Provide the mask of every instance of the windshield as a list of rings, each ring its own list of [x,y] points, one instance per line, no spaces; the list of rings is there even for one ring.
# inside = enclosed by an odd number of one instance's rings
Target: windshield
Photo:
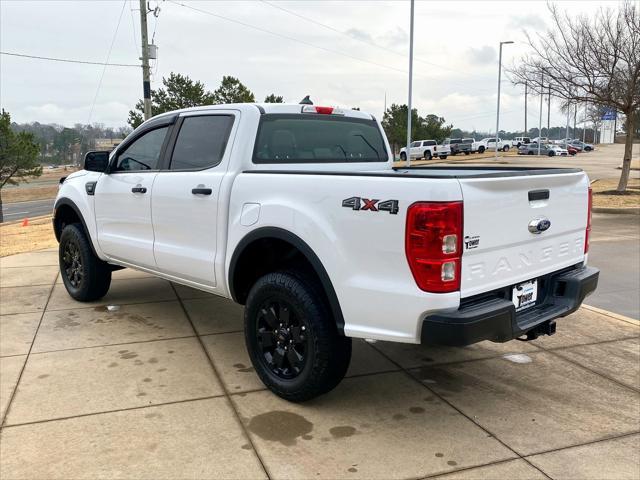
[[[373,120],[330,115],[308,114],[269,114],[262,115],[254,149],[253,162],[257,164],[272,163],[334,163],[357,162],[386,162],[388,157],[383,138],[377,123]]]

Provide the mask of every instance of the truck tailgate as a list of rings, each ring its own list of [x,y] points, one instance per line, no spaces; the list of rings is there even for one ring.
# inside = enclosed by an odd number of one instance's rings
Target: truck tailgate
[[[544,175],[502,176],[482,178],[459,178],[463,197],[464,212],[464,237],[462,261],[461,294],[463,298],[526,281],[580,262],[584,259],[584,249],[588,210],[588,177],[582,172]],[[540,226],[541,233],[533,233],[528,229],[531,222]]]

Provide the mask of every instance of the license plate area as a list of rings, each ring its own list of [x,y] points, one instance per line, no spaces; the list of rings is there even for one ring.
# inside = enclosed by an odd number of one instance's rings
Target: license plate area
[[[512,289],[512,301],[517,312],[527,309],[535,305],[538,297],[538,279],[532,280],[515,285]]]

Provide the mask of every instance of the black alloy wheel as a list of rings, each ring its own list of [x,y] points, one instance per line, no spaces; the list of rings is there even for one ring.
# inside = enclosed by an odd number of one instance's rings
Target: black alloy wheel
[[[84,271],[79,246],[73,239],[69,239],[63,246],[62,258],[63,268],[67,278],[72,287],[79,288],[82,282],[84,275]]]
[[[256,320],[256,331],[257,341],[261,354],[261,360],[268,369],[279,378],[290,380],[298,376],[305,367],[309,348],[309,343],[306,333],[307,326],[293,311],[290,305],[279,299],[270,299],[263,303],[259,308]]]

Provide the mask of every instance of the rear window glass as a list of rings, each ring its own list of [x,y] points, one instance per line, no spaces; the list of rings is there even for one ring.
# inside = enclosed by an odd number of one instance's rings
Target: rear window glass
[[[272,163],[335,163],[358,162],[386,162],[388,158],[383,138],[376,122],[371,120],[328,115],[306,114],[270,114],[262,116],[254,150],[253,162],[257,164]]]

